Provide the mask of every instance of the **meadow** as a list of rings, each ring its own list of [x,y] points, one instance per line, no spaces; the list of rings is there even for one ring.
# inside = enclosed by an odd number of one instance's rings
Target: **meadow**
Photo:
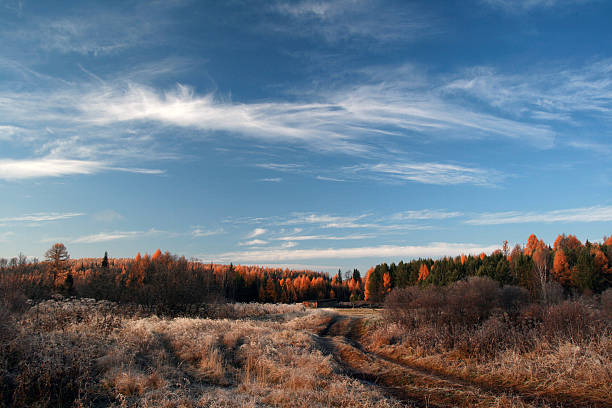
[[[611,405],[612,352],[611,291],[599,296],[545,305],[529,302],[512,306],[513,314],[492,296],[489,304],[469,304],[467,297],[492,288],[489,280],[475,280],[464,282],[466,295],[461,301],[482,316],[470,322],[446,315],[452,286],[445,295],[417,288],[390,294],[384,309],[306,309],[300,304],[221,303],[202,305],[188,314],[158,316],[140,305],[85,298],[53,298],[37,302],[4,303],[0,313],[0,399],[2,406],[19,407],[394,407],[406,406],[429,407],[473,406],[484,407],[602,407]]]

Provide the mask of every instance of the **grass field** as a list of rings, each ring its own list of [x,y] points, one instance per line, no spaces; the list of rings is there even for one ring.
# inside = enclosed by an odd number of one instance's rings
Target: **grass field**
[[[4,407],[55,406],[134,407],[447,407],[610,407],[611,344],[609,336],[601,336],[597,342],[582,348],[568,343],[543,345],[536,353],[503,353],[486,362],[446,352],[427,352],[411,347],[402,330],[385,319],[383,310],[373,309],[306,309],[299,305],[225,304],[207,308],[214,311],[214,318],[186,317],[162,318],[110,302],[90,299],[59,301],[50,300],[34,305],[21,314],[2,311],[0,322],[0,402]]]

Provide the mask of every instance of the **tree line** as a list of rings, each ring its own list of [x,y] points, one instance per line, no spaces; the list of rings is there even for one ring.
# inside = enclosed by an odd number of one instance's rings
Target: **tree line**
[[[356,301],[381,302],[392,289],[413,286],[446,286],[473,276],[488,277],[503,285],[512,285],[526,288],[534,299],[547,299],[560,291],[566,295],[574,293],[599,293],[610,287],[612,282],[612,237],[606,238],[601,243],[581,242],[573,235],[560,234],[551,247],[532,234],[524,246],[516,245],[511,251],[505,240],[502,247],[491,254],[465,255],[435,259],[428,258],[389,264],[383,263],[369,269],[363,280],[358,269],[332,275],[322,272],[242,265],[205,263],[158,250],[152,255],[138,253],[135,258],[109,258],[106,252],[103,258],[70,259],[66,247],[60,243],[53,245],[45,255],[45,261],[30,260],[22,254],[13,260],[0,259],[0,290],[7,296],[22,296],[30,298],[45,298],[57,293],[69,296],[78,296],[149,305],[168,305],[202,303],[215,301],[291,303],[314,299],[336,299],[340,301]]]
[[[34,260],[29,262],[23,257],[17,262],[0,262],[0,291],[20,293],[29,298],[44,298],[57,293],[67,296],[79,296],[123,302],[131,302],[148,305],[163,305],[168,306],[216,301],[290,303],[313,299],[334,299],[345,301],[363,299],[363,284],[359,270],[340,272],[332,277],[326,273],[307,270],[295,270],[255,266],[210,264],[191,260],[158,250],[152,255],[138,253],[135,258],[109,258],[107,253],[101,258],[70,259],[66,247],[58,242],[46,254],[46,260],[42,262]]]
[[[489,255],[482,253],[478,255],[461,255],[453,258],[449,257],[435,260],[430,258],[390,264],[383,263],[369,269],[366,275],[364,287],[366,301],[379,302],[394,288],[400,288],[417,285],[422,286],[432,285],[445,286],[472,276],[490,277],[501,285],[514,285],[527,289],[533,298],[545,300],[560,291],[566,295],[574,293],[601,293],[612,285],[612,236],[604,238],[603,243],[592,243],[587,240],[584,244],[574,235],[560,234],[551,247],[532,233],[525,246],[516,245],[511,251],[506,240],[502,247]]]

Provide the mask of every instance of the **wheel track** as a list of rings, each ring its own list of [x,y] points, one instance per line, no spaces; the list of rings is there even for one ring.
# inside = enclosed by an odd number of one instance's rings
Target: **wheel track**
[[[451,407],[462,406],[477,407],[498,406],[502,404],[551,407],[586,408],[597,408],[609,406],[604,402],[573,398],[566,395],[552,395],[548,394],[534,395],[518,389],[481,383],[410,365],[385,355],[367,350],[359,343],[363,330],[363,318],[333,315],[325,327],[317,333],[319,344],[324,351],[332,355],[351,377],[379,386],[385,393],[395,397],[410,406],[425,407]]]

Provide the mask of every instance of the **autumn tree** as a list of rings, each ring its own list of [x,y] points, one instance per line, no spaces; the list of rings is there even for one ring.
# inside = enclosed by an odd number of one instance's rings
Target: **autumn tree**
[[[544,246],[536,248],[533,254],[533,260],[535,276],[536,280],[539,285],[541,295],[545,303],[548,302],[547,283],[549,279],[549,270],[551,255],[551,251]]]
[[[384,289],[383,276],[389,273],[388,266],[385,262],[382,264],[377,266],[370,269],[366,275],[365,284],[365,300],[372,302],[378,302],[382,300],[384,296]]]
[[[152,255],[151,259],[152,261],[156,261],[159,260],[162,255],[162,253],[160,249],[158,248],[154,254]]]
[[[429,269],[425,263],[422,263],[419,269],[419,273],[418,278],[419,281],[423,281],[426,280],[429,275],[430,272]]]
[[[581,248],[582,244],[578,238],[574,235],[559,234],[553,245],[553,250],[563,249],[566,253],[566,255],[568,251],[575,251]]]
[[[51,248],[46,251],[45,256],[47,260],[51,265],[53,276],[53,284],[55,285],[56,280],[58,275],[62,273],[64,270],[68,260],[70,259],[67,249],[63,243],[55,243]]]
[[[571,283],[571,272],[569,264],[567,258],[563,249],[559,249],[555,251],[553,264],[553,268],[552,272],[555,279],[564,285]]]

